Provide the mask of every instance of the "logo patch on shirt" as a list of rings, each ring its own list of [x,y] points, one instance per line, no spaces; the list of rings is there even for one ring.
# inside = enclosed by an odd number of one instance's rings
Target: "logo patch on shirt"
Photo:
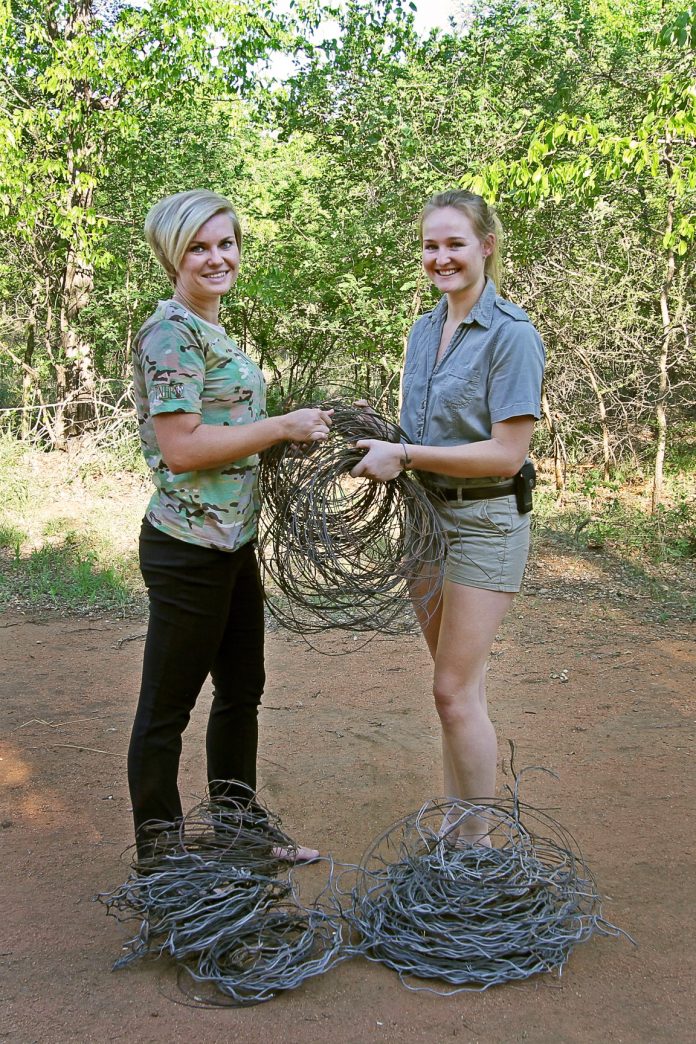
[[[154,384],[152,389],[153,399],[161,401],[169,401],[184,398],[184,387],[183,383],[172,383],[168,384]]]

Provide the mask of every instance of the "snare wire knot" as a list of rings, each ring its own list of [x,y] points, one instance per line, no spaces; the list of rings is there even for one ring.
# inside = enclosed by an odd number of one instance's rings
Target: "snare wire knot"
[[[513,797],[494,802],[428,801],[420,810],[396,822],[369,847],[360,864],[352,894],[351,922],[362,938],[363,955],[393,968],[408,988],[447,992],[477,990],[544,972],[561,972],[574,947],[597,933],[614,936],[627,935],[602,917],[601,900],[591,873],[570,834],[548,814],[520,802],[516,786]],[[471,844],[464,838],[473,823],[490,844]],[[426,979],[447,983],[454,988],[442,990],[426,985]]]

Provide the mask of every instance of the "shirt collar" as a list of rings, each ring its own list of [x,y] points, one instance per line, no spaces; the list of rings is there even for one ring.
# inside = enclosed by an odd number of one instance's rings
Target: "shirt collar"
[[[485,329],[489,329],[491,325],[497,292],[495,284],[490,277],[486,277],[486,282],[482,293],[469,314],[463,322],[469,324],[476,322]],[[431,323],[442,323],[447,313],[447,298],[444,294],[431,314]]]

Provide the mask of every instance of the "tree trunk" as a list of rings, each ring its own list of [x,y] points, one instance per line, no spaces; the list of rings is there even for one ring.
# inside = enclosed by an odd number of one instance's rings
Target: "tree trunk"
[[[24,363],[22,378],[22,403],[23,409],[21,417],[20,436],[22,440],[28,439],[30,433],[32,419],[30,407],[33,403],[33,390],[34,386],[33,371],[33,362],[36,345],[37,318],[41,289],[40,285],[35,285],[32,295],[32,300],[26,325],[26,335],[24,355],[23,359]]]
[[[92,347],[80,333],[79,316],[89,302],[93,286],[93,268],[80,246],[80,217],[67,245],[61,281],[59,306],[60,358],[64,368],[66,431],[67,435],[93,417],[95,394],[94,360]],[[93,203],[93,186],[84,182],[85,175],[92,173],[98,161],[100,144],[93,139],[88,130],[88,116],[95,103],[91,83],[87,79],[74,81],[74,103],[86,115],[73,126],[67,145],[67,161],[68,181],[66,193],[66,208],[70,214],[86,215]],[[88,31],[95,18],[94,0],[71,0],[65,34],[68,39]]]
[[[119,377],[126,378],[130,371],[131,362],[132,344],[134,332],[133,324],[134,314],[137,308],[138,300],[131,297],[131,264],[130,257],[127,271],[125,288],[127,321],[126,332],[126,338],[123,353],[122,362],[119,368]]]
[[[552,438],[554,466],[555,487],[558,495],[562,493],[565,487],[565,472],[566,454],[562,438],[560,434],[555,416],[551,412],[546,390],[544,388],[541,402],[544,419]]]
[[[603,394],[598,382],[596,374],[587,356],[582,351],[578,351],[578,355],[582,361],[588,373],[589,379],[597,400],[602,438],[603,456],[603,476],[605,481],[609,481],[611,477],[611,463],[612,459],[609,430],[607,420],[607,412]]]
[[[59,316],[61,359],[65,361],[68,394],[77,402],[68,408],[71,430],[93,417],[95,391],[94,361],[92,347],[81,334],[79,328],[79,316],[89,302],[93,284],[93,267],[81,258],[73,242],[68,247],[61,287]],[[71,206],[86,211],[92,204],[92,190],[75,190],[70,193]]]
[[[56,390],[56,407],[54,427],[54,448],[61,450],[67,449],[66,438],[66,420],[65,416],[67,395],[67,387],[66,368],[61,364],[57,364],[55,368]]]
[[[655,513],[662,498],[667,435],[667,402],[669,390],[669,354],[673,333],[670,311],[670,295],[676,268],[674,249],[670,244],[667,254],[666,270],[660,294],[660,309],[662,324],[661,348],[658,363],[659,380],[657,401],[655,409],[657,433],[651,504],[651,513]],[[673,232],[675,204],[674,198],[670,197],[667,210],[665,229],[665,237]],[[671,140],[668,136],[665,143],[665,159],[667,172],[670,176],[673,170]]]
[[[50,277],[46,276],[44,288],[45,300],[44,347],[52,368],[55,386],[52,395],[56,403],[54,416],[52,421],[48,409],[44,413],[44,424],[50,440],[52,448],[64,450],[66,446],[65,440],[66,436],[64,410],[63,404],[67,393],[67,389],[65,367],[57,360],[54,348],[54,318],[53,297]]]
[[[664,463],[666,451],[667,431],[668,364],[671,333],[669,303],[666,280],[661,292],[660,301],[663,329],[660,354],[658,363],[659,377],[658,395],[655,409],[657,433],[651,505],[651,513],[655,513],[661,501],[664,479]],[[671,267],[673,276],[674,253],[670,250],[668,261],[668,281],[672,282],[669,273]]]

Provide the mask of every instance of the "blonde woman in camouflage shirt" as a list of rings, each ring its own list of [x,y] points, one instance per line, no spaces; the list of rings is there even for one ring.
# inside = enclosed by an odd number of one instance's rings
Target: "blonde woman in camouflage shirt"
[[[531,502],[518,504],[515,488],[522,494],[525,486],[515,479],[526,460],[535,420],[539,417],[544,354],[541,340],[525,311],[498,295],[500,224],[494,212],[480,196],[457,189],[432,197],[421,216],[422,262],[426,274],[443,296],[435,308],[418,319],[410,334],[403,373],[401,424],[410,441],[402,446],[371,439],[357,443],[368,452],[351,474],[386,482],[406,467],[417,469],[424,484],[430,488],[449,543],[442,591],[423,574],[417,594],[430,601],[428,611],[419,611],[421,626],[434,662],[434,697],[441,724],[445,794],[462,800],[494,797],[497,754],[495,733],[487,711],[485,681],[486,663],[495,634],[521,583],[528,552]],[[470,815],[460,827],[460,836],[466,841],[488,844],[485,823]]]
[[[206,190],[191,190],[165,198],[151,209],[144,224],[147,240],[173,286],[172,298],[161,302],[133,341],[134,382],[142,448],[155,485],[140,532],[140,564],[149,595],[150,613],[141,688],[128,754],[128,772],[139,855],[150,856],[158,833],[182,817],[177,781],[182,735],[205,678],[211,674],[214,690],[206,737],[208,779],[216,796],[244,796],[232,780],[256,788],[257,716],[264,684],[263,596],[254,545],[259,508],[256,476],[259,452],[285,439],[299,443],[327,439],[331,415],[318,409],[303,409],[273,418],[266,417],[264,374],[218,323],[220,299],[236,282],[240,264],[241,230],[236,213],[228,199]],[[313,849],[299,849],[299,860],[318,856]]]

